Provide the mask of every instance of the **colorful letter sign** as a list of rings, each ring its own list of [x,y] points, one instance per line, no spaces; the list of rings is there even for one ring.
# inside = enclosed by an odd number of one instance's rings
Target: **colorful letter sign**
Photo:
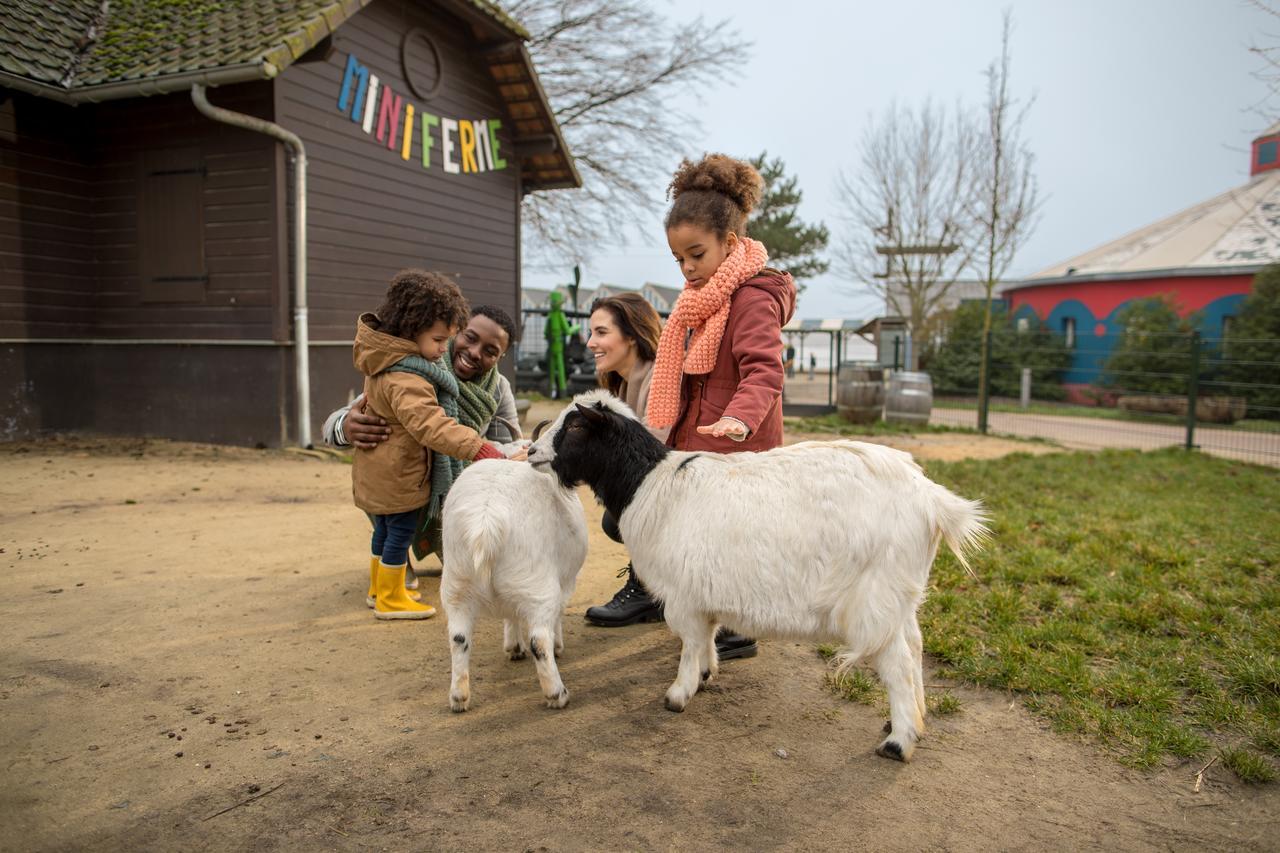
[[[439,163],[447,174],[476,173],[506,169],[507,161],[502,157],[498,135],[502,122],[498,119],[458,119],[439,116],[420,110],[379,80],[351,54],[348,58],[336,107],[361,126],[362,131],[400,155],[401,160],[410,161],[416,136],[421,154],[421,168],[432,169],[432,152],[439,138]],[[415,133],[415,122],[421,123]]]

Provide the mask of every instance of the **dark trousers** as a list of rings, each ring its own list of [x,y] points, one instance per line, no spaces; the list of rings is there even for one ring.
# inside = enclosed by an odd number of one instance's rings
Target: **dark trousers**
[[[398,566],[406,564],[408,559],[408,550],[413,540],[417,522],[421,509],[415,509],[406,512],[374,516],[374,527],[371,544],[371,554],[379,556],[383,564],[389,566]]]

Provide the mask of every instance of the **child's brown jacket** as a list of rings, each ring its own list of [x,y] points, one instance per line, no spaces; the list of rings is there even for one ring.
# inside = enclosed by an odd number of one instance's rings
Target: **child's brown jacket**
[[[367,413],[383,418],[391,429],[390,438],[373,449],[355,449],[353,469],[353,498],[357,507],[372,514],[389,514],[409,511],[426,505],[430,499],[430,471],[432,451],[471,461],[485,443],[480,435],[448,416],[438,402],[434,386],[418,375],[406,372],[383,372],[407,355],[419,355],[414,342],[377,331],[366,323],[374,315],[366,314],[359,318],[353,351],[354,365],[366,376],[364,390],[367,400]]]

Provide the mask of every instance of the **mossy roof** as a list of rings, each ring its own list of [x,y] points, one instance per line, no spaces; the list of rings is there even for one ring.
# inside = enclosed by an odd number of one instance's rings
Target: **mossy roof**
[[[88,87],[240,66],[263,66],[265,76],[274,76],[373,0],[6,0],[0,13],[0,71],[69,92]],[[527,31],[489,0],[464,0],[471,7],[520,40],[528,39]]]

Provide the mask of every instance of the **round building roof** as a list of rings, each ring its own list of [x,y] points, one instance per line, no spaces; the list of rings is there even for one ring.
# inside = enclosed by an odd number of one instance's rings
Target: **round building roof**
[[[1153,276],[1224,275],[1248,274],[1280,259],[1280,155],[1280,123],[1253,141],[1251,153],[1251,180],[1243,185],[1026,278],[1022,286],[1081,280],[1148,278]]]

